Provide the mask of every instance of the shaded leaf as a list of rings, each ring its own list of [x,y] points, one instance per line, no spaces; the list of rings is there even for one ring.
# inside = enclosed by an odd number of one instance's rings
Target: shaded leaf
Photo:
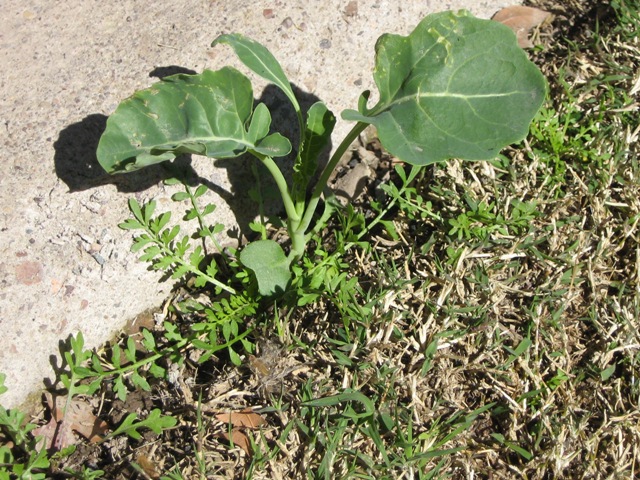
[[[336,118],[323,102],[317,102],[308,109],[302,146],[302,150],[294,166],[294,198],[303,200],[309,179],[313,176],[317,169],[319,156],[328,144],[336,122]]]
[[[373,124],[377,127],[379,138],[384,147],[400,159],[415,165],[424,165],[452,158],[478,160],[494,158],[503,147],[525,138],[530,123],[543,102],[547,84],[541,73],[517,44],[514,34],[507,27],[496,22],[474,18],[467,11],[439,13],[427,16],[408,37],[389,34],[381,36],[376,45],[376,66],[374,75],[380,94],[380,101],[369,110],[364,100],[360,102],[360,111],[346,110],[342,115],[344,119]]]
[[[68,401],[68,397],[62,396],[54,398],[49,392],[45,392],[45,396],[51,415],[51,419],[47,424],[33,430],[33,434],[44,437],[46,449],[54,449],[58,451],[76,443],[77,439],[73,432],[77,433],[93,443],[99,442],[108,429],[108,425],[93,414],[93,407],[76,397]]]

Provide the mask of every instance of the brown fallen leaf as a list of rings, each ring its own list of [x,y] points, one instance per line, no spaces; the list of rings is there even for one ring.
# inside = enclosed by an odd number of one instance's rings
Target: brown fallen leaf
[[[521,6],[511,6],[503,9],[496,13],[491,19],[504,24],[513,30],[517,37],[520,48],[531,48],[534,46],[529,37],[530,31],[541,24],[550,17],[550,13],[536,8]]]
[[[235,446],[240,447],[247,455],[251,456],[252,454],[250,442],[247,436],[241,431],[237,428],[233,428],[230,432],[225,432],[220,435],[228,441],[229,441]]]
[[[139,453],[136,457],[137,462],[147,476],[148,475],[151,479],[155,480],[159,479],[161,475],[158,471],[154,462],[147,456],[145,454]]]
[[[246,409],[240,412],[229,412],[216,415],[217,419],[226,424],[230,424],[234,427],[244,427],[246,428],[255,429],[267,422],[261,415],[255,413],[250,409]]]
[[[50,422],[32,431],[35,436],[42,435],[47,449],[60,450],[77,442],[74,431],[93,443],[99,442],[108,429],[107,423],[95,416],[92,411],[92,407],[87,403],[77,398],[72,398],[68,403],[68,397],[64,396],[56,397],[54,402],[53,396],[49,392],[45,392],[45,396],[51,415]]]

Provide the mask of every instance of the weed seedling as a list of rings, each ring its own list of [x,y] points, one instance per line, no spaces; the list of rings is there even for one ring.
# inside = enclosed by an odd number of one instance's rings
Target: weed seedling
[[[519,47],[512,32],[500,23],[475,18],[465,11],[430,14],[407,37],[385,33],[377,40],[374,78],[379,91],[379,100],[373,107],[368,107],[369,91],[361,94],[357,110],[343,110],[342,119],[356,123],[338,146],[318,177],[319,157],[329,142],[336,120],[325,104],[318,102],[303,112],[282,67],[264,46],[239,34],[228,34],[218,37],[212,45],[225,44],[231,47],[245,66],[281,89],[295,109],[300,135],[294,142],[271,129],[271,113],[264,103],[254,106],[252,85],[247,77],[234,68],[228,67],[195,75],[173,75],[123,101],[109,119],[97,151],[98,161],[110,173],[131,171],[172,159],[181,154],[194,154],[217,158],[232,158],[248,153],[262,163],[273,177],[283,201],[290,244],[288,255],[274,240],[264,239],[248,244],[240,253],[240,261],[255,274],[260,294],[267,296],[285,290],[290,280],[291,265],[303,256],[318,205],[324,192],[326,208],[332,208],[327,184],[342,155],[368,125],[376,126],[381,143],[392,155],[409,164],[421,166],[454,158],[473,160],[491,159],[505,146],[523,139],[545,96],[546,84],[542,74]],[[273,158],[288,156],[295,147],[293,177],[289,182]],[[191,269],[189,262],[176,262],[175,269]],[[218,281],[210,282],[219,289],[225,287]]]

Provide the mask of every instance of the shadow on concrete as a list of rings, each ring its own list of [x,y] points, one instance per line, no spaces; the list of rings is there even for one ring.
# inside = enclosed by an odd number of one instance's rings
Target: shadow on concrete
[[[43,383],[46,390],[54,394],[62,392],[59,389],[62,384],[61,379],[62,375],[69,375],[68,365],[65,359],[65,352],[73,352],[71,342],[73,335],[70,335],[64,339],[60,339],[58,342],[58,354],[49,355],[49,363],[51,366],[54,373],[54,378],[48,377],[43,378]]]
[[[103,170],[96,157],[96,151],[100,138],[106,127],[107,116],[93,113],[82,120],[63,129],[54,145],[55,152],[54,159],[56,175],[68,186],[70,193],[82,191],[110,184],[115,185],[120,192],[130,193],[143,191],[169,178],[178,177],[190,186],[205,185],[227,203],[235,216],[239,230],[230,232],[230,237],[239,238],[241,234],[250,239],[253,235],[249,227],[258,212],[258,207],[249,192],[258,187],[266,216],[278,214],[284,209],[275,184],[265,168],[248,154],[236,158],[215,160],[215,166],[227,169],[230,191],[201,177],[193,167],[191,155],[182,155],[171,162],[167,162],[124,174],[110,175]],[[256,103],[266,103],[272,115],[271,131],[280,133],[293,140],[293,152],[287,157],[275,160],[290,181],[296,152],[299,146],[297,142],[299,130],[295,112],[289,101],[279,88],[274,85],[268,85]],[[161,78],[179,73],[195,73],[191,70],[178,66],[156,67],[149,76]],[[292,85],[304,114],[319,98]],[[327,164],[330,144],[320,160],[321,165]]]
[[[149,73],[149,77],[162,79],[168,76],[179,74],[188,74],[192,75],[197,73],[196,71],[186,68],[179,66],[173,65],[168,66],[161,66],[154,69]]]
[[[164,165],[156,165],[137,171],[126,174],[110,175],[99,165],[96,155],[96,151],[99,140],[106,127],[107,116],[99,114],[93,114],[86,117],[81,121],[70,125],[61,131],[57,140],[54,144],[54,162],[56,174],[69,188],[70,193],[82,191],[110,184],[115,185],[120,192],[130,193],[143,191],[165,179],[170,178],[171,174]],[[174,161],[179,165],[185,167],[190,164],[191,159],[186,156],[181,156]]]

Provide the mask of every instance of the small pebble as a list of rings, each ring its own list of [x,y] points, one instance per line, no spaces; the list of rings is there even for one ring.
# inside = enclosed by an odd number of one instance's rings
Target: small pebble
[[[102,266],[106,263],[105,259],[99,253],[95,252],[94,253],[90,253],[90,254],[97,263]]]

